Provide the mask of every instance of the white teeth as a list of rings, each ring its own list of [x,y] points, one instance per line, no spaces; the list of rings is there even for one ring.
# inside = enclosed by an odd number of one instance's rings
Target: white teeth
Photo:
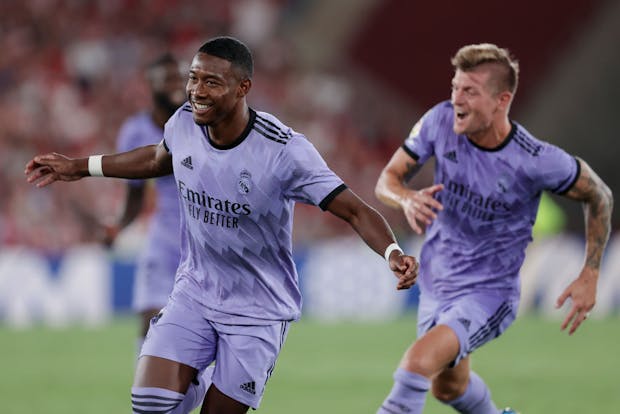
[[[196,108],[196,109],[201,110],[205,110],[209,108],[210,106],[211,105],[201,104],[195,102],[193,103]]]

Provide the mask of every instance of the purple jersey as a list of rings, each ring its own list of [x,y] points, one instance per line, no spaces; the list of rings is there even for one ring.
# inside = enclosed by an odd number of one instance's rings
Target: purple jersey
[[[472,291],[491,290],[505,290],[515,295],[519,293],[518,273],[524,259],[526,245],[531,241],[531,233],[542,191],[546,190],[559,194],[567,191],[579,177],[579,162],[560,148],[535,138],[519,124],[512,122],[512,129],[506,140],[497,148],[487,149],[478,146],[463,135],[456,135],[453,130],[454,110],[449,101],[437,105],[425,114],[412,130],[402,148],[421,165],[434,155],[436,161],[434,181],[444,185],[444,190],[435,195],[445,208],[427,229],[420,259],[420,290],[439,299],[450,299]]]
[[[239,138],[228,147],[218,146],[209,139],[207,128],[194,123],[190,106],[185,103],[166,124],[164,142],[173,159],[174,174],[182,207],[182,255],[173,294],[188,296],[198,305],[206,319],[229,324],[272,324],[276,321],[295,320],[300,317],[301,297],[292,252],[292,224],[294,203],[298,201],[326,208],[327,204],[345,188],[342,180],[331,171],[312,144],[302,135],[294,131],[269,114],[250,110],[249,124]]]
[[[134,306],[137,310],[141,310],[152,307],[160,307],[164,305],[171,290],[174,278],[174,274],[180,259],[180,219],[178,193],[176,188],[176,184],[172,175],[155,179],[156,191],[156,207],[150,222],[146,248],[142,251],[138,264],[137,277],[134,295]],[[138,147],[153,144],[158,144],[163,138],[163,130],[155,124],[149,112],[141,112],[127,119],[121,128],[117,143],[117,151],[122,152],[131,150]],[[144,185],[144,180],[128,180],[128,184],[133,186]]]

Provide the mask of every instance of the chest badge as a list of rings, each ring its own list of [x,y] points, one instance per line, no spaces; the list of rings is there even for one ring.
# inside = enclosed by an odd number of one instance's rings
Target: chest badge
[[[251,191],[253,183],[252,182],[252,177],[250,172],[244,169],[243,169],[240,174],[238,182],[238,190],[240,194],[247,194]]]

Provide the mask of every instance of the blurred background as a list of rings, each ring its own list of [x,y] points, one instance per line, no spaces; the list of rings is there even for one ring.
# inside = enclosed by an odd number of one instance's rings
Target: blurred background
[[[477,2],[384,0],[341,0],[337,1],[283,0],[188,1],[184,0],[11,0],[0,3],[0,244],[2,281],[17,273],[10,263],[28,263],[12,256],[33,253],[53,276],[75,249],[96,248],[101,235],[92,220],[113,221],[119,216],[124,200],[124,184],[118,179],[90,179],[38,189],[24,182],[23,167],[33,155],[54,150],[72,156],[113,152],[121,121],[150,104],[150,97],[142,74],[146,64],[166,50],[188,63],[204,40],[223,33],[235,36],[249,44],[256,58],[256,71],[249,101],[257,109],[274,113],[293,128],[306,134],[347,184],[388,218],[400,241],[418,245],[400,212],[381,205],[372,193],[380,170],[403,141],[414,122],[434,103],[449,98],[452,70],[449,59],[464,43],[493,42],[509,49],[519,60],[523,71],[511,116],[535,134],[588,161],[616,193],[620,195],[620,176],[615,167],[618,155],[614,135],[620,95],[620,24],[620,2],[611,0],[581,1],[560,11],[555,5],[528,0],[507,7],[491,0]],[[298,205],[294,240],[301,263],[310,249],[354,237],[347,225],[314,207]],[[127,304],[131,281],[131,260],[142,246],[146,219],[128,229],[105,260],[111,260],[111,285],[112,306],[117,311]],[[552,197],[544,199],[544,217],[539,220],[537,238],[560,233],[578,244],[583,234],[583,214],[578,204]],[[432,181],[432,168],[425,168],[413,182],[416,187]],[[562,250],[581,260],[582,252],[569,247]],[[613,219],[615,230],[620,222],[620,214],[616,208]],[[0,316],[7,311],[0,300]]]
[[[0,7],[0,327],[103,325],[129,311],[134,261],[144,239],[148,214],[125,231],[111,250],[105,249],[93,220],[110,221],[119,216],[124,198],[124,183],[110,179],[90,179],[38,189],[26,183],[23,172],[26,162],[38,153],[56,151],[75,157],[114,151],[118,129],[125,118],[149,105],[150,98],[142,72],[146,64],[166,50],[188,63],[201,44],[210,37],[226,34],[240,38],[252,48],[255,59],[255,74],[249,100],[251,107],[272,113],[308,137],[347,184],[388,219],[401,243],[416,255],[422,240],[413,236],[400,212],[380,205],[372,192],[380,171],[405,138],[414,122],[433,104],[450,97],[451,57],[465,43],[493,42],[512,51],[521,64],[520,86],[510,115],[535,135],[585,159],[610,186],[618,198],[620,191],[616,137],[620,86],[620,0],[579,1],[566,5],[536,0],[514,2],[441,0],[430,2],[399,0],[3,0]],[[416,304],[416,288],[406,294],[392,292],[393,282],[380,259],[364,248],[346,225],[315,208],[301,205],[296,209],[295,250],[305,297],[305,315],[318,320],[383,321],[408,313]],[[523,314],[563,316],[552,308],[557,293],[577,274],[583,259],[583,213],[579,205],[554,197],[547,197],[523,271]],[[601,319],[617,318],[620,299],[620,239],[613,234],[603,267],[596,313]],[[413,182],[416,187],[432,181],[432,168],[426,167]],[[613,217],[614,231],[620,224],[618,208]]]

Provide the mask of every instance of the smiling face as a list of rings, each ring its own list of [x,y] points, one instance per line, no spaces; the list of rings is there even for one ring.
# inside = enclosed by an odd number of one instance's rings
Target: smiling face
[[[251,86],[251,80],[243,79],[238,70],[234,68],[230,61],[204,53],[199,52],[194,57],[190,68],[186,91],[192,110],[194,121],[200,125],[214,126],[225,120],[233,119],[237,111],[243,108],[245,101],[245,97]]]
[[[501,121],[506,114],[505,109],[505,95],[509,92],[497,93],[491,85],[492,69],[483,65],[467,71],[457,69],[452,80],[452,86],[451,101],[454,107],[454,118],[453,129],[456,134],[464,134],[470,137],[483,134],[491,128],[495,122]]]

